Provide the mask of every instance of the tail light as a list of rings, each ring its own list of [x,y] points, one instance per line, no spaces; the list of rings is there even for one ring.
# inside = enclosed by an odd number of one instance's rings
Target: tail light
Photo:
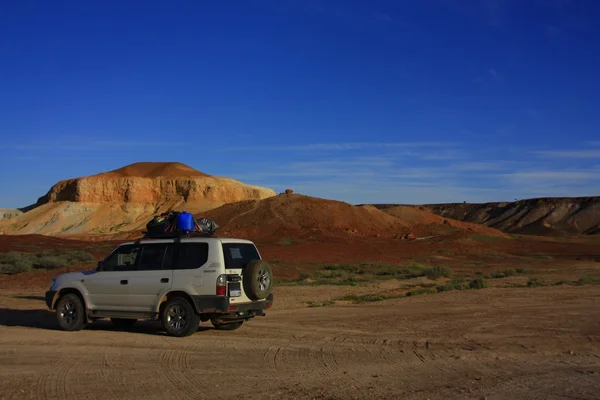
[[[226,290],[227,280],[226,275],[219,275],[216,282],[216,295],[220,295],[222,296],[226,295]]]

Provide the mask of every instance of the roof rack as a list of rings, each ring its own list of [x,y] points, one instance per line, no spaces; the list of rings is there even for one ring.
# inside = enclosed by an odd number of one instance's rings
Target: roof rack
[[[202,232],[190,231],[192,232],[180,231],[155,233],[151,233],[146,231],[142,232],[142,237],[137,239],[136,242],[137,243],[144,239],[177,239],[195,237],[217,237],[212,233]]]

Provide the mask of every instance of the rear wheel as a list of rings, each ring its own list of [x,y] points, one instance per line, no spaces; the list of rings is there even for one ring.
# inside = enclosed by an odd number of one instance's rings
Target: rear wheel
[[[161,321],[164,328],[170,336],[181,337],[191,335],[197,331],[200,323],[200,317],[195,311],[189,301],[182,297],[175,297],[166,301],[161,313]]]
[[[235,330],[241,327],[244,321],[240,321],[227,323],[216,323],[212,320],[211,322],[216,330],[221,330],[230,331]]]
[[[56,314],[59,325],[62,330],[71,331],[77,331],[83,329],[87,322],[84,305],[80,297],[73,293],[69,293],[60,297],[56,306]]]
[[[137,321],[136,319],[113,318],[112,319],[111,317],[111,321],[114,326],[119,329],[125,329],[129,328],[134,325]]]

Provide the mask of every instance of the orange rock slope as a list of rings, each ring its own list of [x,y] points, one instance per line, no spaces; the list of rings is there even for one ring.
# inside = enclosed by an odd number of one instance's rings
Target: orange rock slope
[[[200,212],[229,203],[252,199],[262,199],[276,195],[271,189],[248,185],[232,179],[207,175],[181,163],[153,163],[146,162],[132,164],[119,169],[91,176],[60,181],[23,214],[0,223],[0,231],[10,234],[105,234],[140,229],[156,213],[172,208],[194,212]]]
[[[329,200],[297,194],[281,194],[266,199],[227,204],[197,215],[215,220],[220,226],[217,236],[247,237],[254,240],[267,241],[275,241],[290,238],[358,238],[403,239],[426,236],[449,235],[459,231],[464,231],[492,236],[505,237],[506,235],[492,228],[442,218],[427,211],[421,210],[415,215],[386,213],[371,206],[355,206],[341,201]]]

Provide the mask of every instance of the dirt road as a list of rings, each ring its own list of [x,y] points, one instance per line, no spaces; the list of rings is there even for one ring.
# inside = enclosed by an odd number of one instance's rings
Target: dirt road
[[[180,339],[163,336],[156,323],[141,323],[129,331],[115,331],[108,322],[99,322],[80,332],[70,333],[55,330],[54,315],[46,310],[39,293],[1,293],[0,298],[0,399],[7,399],[302,399],[600,399],[600,286],[579,287],[549,287],[529,289],[493,289],[435,294],[362,305],[340,305],[315,308],[275,308],[265,317],[247,323],[237,332],[221,332],[203,326],[194,336]],[[284,289],[278,296],[286,297]]]

